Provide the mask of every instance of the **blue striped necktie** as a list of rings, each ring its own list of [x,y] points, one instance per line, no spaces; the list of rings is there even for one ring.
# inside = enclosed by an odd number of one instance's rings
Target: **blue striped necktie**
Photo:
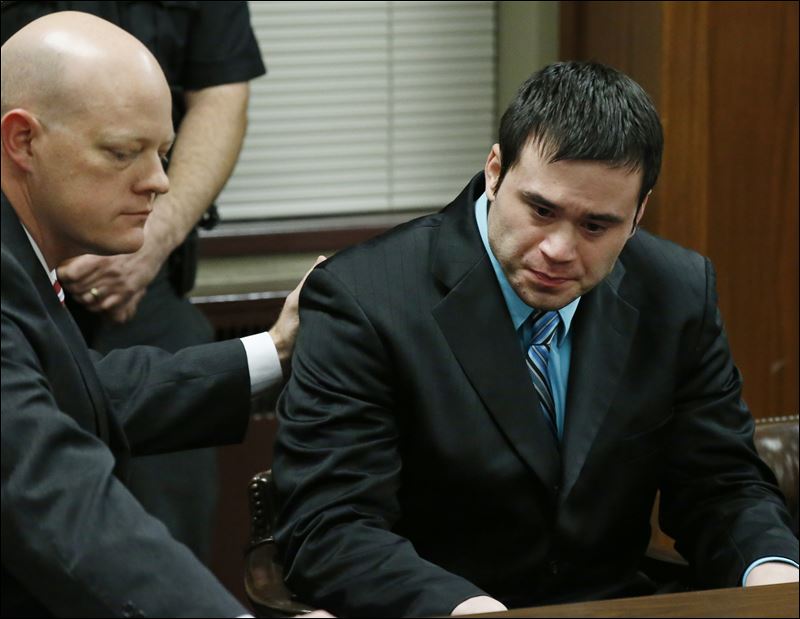
[[[530,319],[533,326],[533,334],[531,338],[531,344],[527,352],[526,361],[534,386],[540,398],[542,410],[552,425],[553,432],[557,435],[557,425],[554,402],[550,385],[547,375],[547,370],[550,352],[550,344],[560,321],[558,312],[554,311],[547,312],[540,310],[536,310]]]

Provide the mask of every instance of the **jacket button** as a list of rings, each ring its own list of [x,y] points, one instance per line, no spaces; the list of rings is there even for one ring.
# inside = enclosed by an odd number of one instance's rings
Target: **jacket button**
[[[559,562],[554,560],[549,562],[548,567],[549,572],[554,576],[556,576],[559,572]]]

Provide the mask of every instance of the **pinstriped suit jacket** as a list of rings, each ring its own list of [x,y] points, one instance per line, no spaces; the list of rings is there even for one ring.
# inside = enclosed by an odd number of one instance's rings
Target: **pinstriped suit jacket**
[[[67,309],[61,305],[12,207],[2,195],[2,582],[2,616],[135,616],[139,613],[150,616],[235,616],[244,610],[187,548],[172,539],[164,526],[145,512],[124,486],[129,456],[241,441],[248,420],[250,388],[246,356],[239,341],[196,347],[174,355],[147,346],[116,352],[102,358],[89,350]]]
[[[705,258],[641,231],[630,240],[609,277],[583,297],[573,323],[573,347],[563,443],[558,446],[543,416],[500,290],[476,229],[473,204],[485,188],[482,173],[442,213],[418,219],[330,259],[310,274],[301,296],[301,327],[291,379],[279,404],[279,430],[273,469],[282,508],[277,537],[290,587],[302,597],[341,615],[397,616],[447,614],[465,598],[486,593],[514,606],[645,593],[653,586],[636,570],[649,540],[649,515],[656,490],[661,488],[663,523],[706,586],[735,586],[751,560],[773,554],[797,558],[797,542],[770,470],[758,459],[752,444],[753,419],[740,398],[740,383],[718,313],[713,269]]]

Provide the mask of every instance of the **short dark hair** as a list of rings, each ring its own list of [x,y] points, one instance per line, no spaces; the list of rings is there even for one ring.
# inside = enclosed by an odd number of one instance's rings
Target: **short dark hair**
[[[663,136],[661,124],[653,102],[641,86],[623,73],[602,64],[586,62],[560,62],[545,67],[531,76],[520,88],[515,98],[502,117],[499,132],[501,167],[495,191],[499,187],[506,174],[519,160],[521,150],[530,140],[534,140],[551,163],[562,160],[586,160],[597,161],[644,172],[639,198],[639,207],[656,182],[660,168],[663,149]]]

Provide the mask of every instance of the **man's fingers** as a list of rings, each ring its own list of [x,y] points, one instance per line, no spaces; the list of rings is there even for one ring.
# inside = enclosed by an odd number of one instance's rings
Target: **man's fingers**
[[[90,276],[102,269],[106,258],[101,256],[85,254],[65,262],[57,267],[57,278],[65,285],[69,285],[86,280],[87,286]]]
[[[125,299],[122,295],[116,294],[112,294],[106,298],[101,301],[100,306],[101,311],[109,311],[114,309],[122,305]]]
[[[108,315],[111,320],[116,323],[119,324],[125,323],[131,319],[135,313],[135,310],[131,310],[128,305],[123,305],[114,308],[108,312]]]
[[[81,293],[71,290],[70,291],[71,297],[86,307],[91,311],[100,311],[100,305],[103,299],[103,298],[97,288],[92,287],[92,288]]]
[[[123,297],[119,297],[119,299],[112,308],[107,311],[112,321],[119,323],[127,322],[134,317],[138,308],[138,305],[144,295],[144,291],[140,291],[135,294],[126,301],[122,303]]]
[[[325,261],[327,257],[323,255],[317,256],[317,258],[311,268],[306,272],[298,285],[295,290],[299,291],[302,287],[306,279],[316,266]]]
[[[74,298],[92,312],[106,312],[113,321],[119,323],[127,322],[134,316],[140,300],[143,294],[136,294],[132,296],[116,293],[104,294],[101,289],[94,287],[82,294],[72,294]]]
[[[81,292],[74,288],[68,292],[78,301],[93,311],[100,311],[107,308],[104,306],[110,297],[102,286],[92,286],[88,288],[83,288]]]
[[[57,277],[65,289],[74,294],[81,294],[88,293],[93,287],[101,291],[104,287],[103,283],[106,279],[101,271],[97,270],[91,272],[79,279],[74,279],[64,278],[61,271],[57,271]]]
[[[107,296],[110,286],[113,284],[100,268],[91,272],[79,279],[73,279],[63,278],[61,270],[57,270],[57,276],[62,285],[68,292],[74,296],[81,296],[90,293],[92,289],[99,293],[101,297]]]

